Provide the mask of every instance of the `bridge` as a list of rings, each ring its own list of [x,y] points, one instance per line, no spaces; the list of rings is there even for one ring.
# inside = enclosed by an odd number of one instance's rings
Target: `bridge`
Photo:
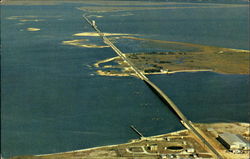
[[[223,158],[215,148],[206,140],[206,136],[202,135],[204,134],[199,133],[198,128],[197,128],[193,125],[191,121],[188,120],[185,116],[170,98],[158,87],[145,76],[143,72],[138,69],[126,56],[126,55],[119,50],[105,35],[105,34],[100,31],[97,27],[94,20],[92,23],[86,16],[87,15],[83,15],[83,18],[90,24],[103,40],[105,44],[109,45],[118,55],[119,56],[126,62],[137,76],[139,78],[145,82],[152,90],[152,91],[156,93],[157,97],[158,95],[162,101],[169,106],[171,110],[175,113],[180,120],[184,127],[186,127],[196,137],[200,142],[204,143],[207,147],[214,155],[216,157],[219,159],[223,159]]]

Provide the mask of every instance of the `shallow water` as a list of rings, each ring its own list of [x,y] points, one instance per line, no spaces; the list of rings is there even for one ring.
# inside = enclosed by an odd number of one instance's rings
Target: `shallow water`
[[[96,49],[62,45],[62,41],[80,39],[80,37],[71,37],[76,33],[93,31],[89,25],[83,21],[81,16],[83,12],[74,8],[84,4],[63,4],[52,6],[1,6],[2,12],[1,30],[2,49],[1,106],[2,153],[4,157],[16,155],[50,153],[79,149],[102,145],[122,143],[137,137],[129,127],[132,123],[146,136],[161,134],[179,130],[183,128],[172,113],[151,91],[142,81],[133,77],[107,77],[95,75],[96,68],[91,65],[98,61],[115,56],[114,52],[109,48]],[[121,13],[103,13],[104,17],[97,20],[97,25],[105,32],[138,34],[143,37],[162,40],[179,41],[234,48],[248,49],[247,18],[247,8],[242,8],[162,10],[146,11],[129,11],[133,16],[116,17],[108,15]],[[211,122],[236,121],[249,122],[248,114],[249,96],[249,78],[245,75],[227,75],[206,72],[198,73],[179,73],[168,76],[164,75],[148,76],[172,98],[188,118],[195,122]],[[18,20],[10,20],[5,18],[20,15],[34,15],[46,20],[38,22],[26,22],[20,25]],[[123,52],[137,52],[136,45],[128,43],[116,43]],[[42,29],[36,32],[29,32],[24,29],[31,27]],[[140,47],[140,51],[147,52],[150,48]],[[102,40],[91,38],[99,44]]]

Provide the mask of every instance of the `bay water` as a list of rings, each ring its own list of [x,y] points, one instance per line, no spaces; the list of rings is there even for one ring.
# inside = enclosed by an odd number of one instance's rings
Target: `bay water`
[[[76,33],[87,32],[93,32],[92,28],[83,20],[82,14],[86,13],[75,8],[87,5],[86,4],[70,3],[57,4],[59,5],[37,6],[3,5],[1,17],[1,112],[1,152],[4,157],[19,155],[53,153],[80,149],[98,146],[123,143],[138,137],[128,126],[134,125],[146,136],[158,135],[183,129],[177,118],[143,82],[134,77],[112,77],[100,76],[95,73],[97,69],[92,66],[97,61],[116,56],[111,48],[87,48],[67,45],[63,45],[62,41],[82,39],[71,35]],[[102,18],[94,18],[98,26],[103,32],[135,34],[140,37],[160,40],[177,41],[240,49],[249,49],[248,40],[248,6],[244,7],[224,8],[204,8],[139,11],[130,11],[103,13],[95,13],[102,16]],[[179,107],[188,118],[194,122],[249,122],[249,75],[227,75],[209,72],[200,72],[198,73],[178,73],[170,75],[149,75],[148,77],[160,87]],[[126,53],[130,52],[147,51],[151,48],[144,48],[128,43],[118,43],[119,48]],[[25,17],[12,17],[14,16],[36,16],[39,21],[24,21]],[[102,41],[97,37],[87,37],[94,43],[103,45]],[[42,30],[35,32],[28,32],[26,28],[39,28]]]

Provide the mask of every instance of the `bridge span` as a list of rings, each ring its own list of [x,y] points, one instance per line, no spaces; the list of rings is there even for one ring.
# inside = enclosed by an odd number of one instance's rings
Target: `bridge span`
[[[109,45],[131,68],[137,76],[138,77],[142,80],[151,88],[153,92],[155,92],[158,97],[160,97],[163,102],[168,105],[171,110],[175,113],[180,120],[184,127],[185,127],[192,132],[195,137],[201,142],[205,144],[208,149],[212,152],[217,159],[223,159],[223,158],[219,153],[206,139],[207,137],[203,134],[199,133],[198,128],[195,127],[190,120],[188,120],[185,116],[170,98],[157,86],[146,77],[143,72],[138,69],[126,56],[126,55],[119,50],[105,35],[105,34],[100,31],[97,27],[95,21],[91,22],[86,16],[87,15],[83,15],[83,18],[90,24],[103,40],[105,44]]]

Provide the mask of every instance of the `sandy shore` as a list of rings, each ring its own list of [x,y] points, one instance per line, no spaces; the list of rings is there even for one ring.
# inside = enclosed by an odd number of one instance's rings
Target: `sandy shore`
[[[176,50],[176,51],[157,52],[143,53],[130,53],[126,54],[132,63],[134,63],[137,68],[145,72],[145,74],[171,74],[181,72],[191,72],[210,71],[219,73],[224,74],[249,74],[249,50],[237,49],[225,48],[196,44],[180,42],[170,41],[166,41],[150,39],[134,37],[130,36],[121,36],[116,38],[116,42],[119,43],[119,39],[125,39],[136,40],[134,41],[130,41],[136,43],[136,41],[143,41],[142,47],[153,49],[157,49]],[[126,70],[127,65],[120,62],[120,59],[111,59],[107,61],[113,61],[117,63],[122,68],[121,73],[128,73],[129,75],[129,70]],[[116,72],[112,75],[116,76],[120,72]],[[113,68],[118,68],[115,64]],[[111,71],[106,75],[111,75]],[[103,76],[106,73],[102,72]]]
[[[74,39],[76,40],[63,41],[62,44],[65,45],[70,45],[82,47],[89,48],[105,48],[110,46],[104,45],[98,45],[89,43],[85,43],[89,41],[88,39]]]
[[[200,4],[199,6],[173,6],[161,7],[143,6],[139,7],[133,6],[135,7],[130,6],[126,7],[120,6],[116,7],[110,6],[101,6],[95,7],[97,6],[87,7],[78,7],[76,8],[83,11],[99,13],[112,12],[130,11],[143,10],[165,10],[182,9],[192,9],[213,8],[227,8],[244,7],[248,7],[248,5],[246,4],[218,4],[204,5]]]
[[[90,36],[97,37],[100,35],[96,32],[85,32],[81,33],[77,33],[72,36]],[[132,34],[117,33],[104,33],[105,36],[119,36],[130,35],[134,35]]]
[[[132,143],[136,140],[138,140],[140,139],[135,139],[135,140],[131,140],[131,141],[127,143],[119,144],[109,145],[96,147],[83,149],[70,151],[65,152],[61,152],[49,154],[45,154],[35,155],[36,156],[49,156],[59,154],[73,153],[76,152],[83,152],[87,151],[94,150],[102,148],[110,148],[115,147],[121,145],[128,145]],[[160,138],[167,135],[178,135],[180,133],[186,132],[189,130],[179,130],[181,131],[177,131],[165,134],[158,135],[146,137],[143,137],[145,138],[141,140],[145,140],[149,139],[149,141],[151,137],[151,139],[154,138]]]
[[[25,30],[30,31],[40,31],[42,29],[38,28],[28,28]]]
[[[143,74],[148,75],[155,75],[168,74],[172,74],[186,72],[211,72],[214,70],[208,70],[210,69],[206,70],[203,69],[199,70],[181,70],[177,71],[163,72],[146,73]],[[99,70],[97,72],[98,75],[107,76],[116,76],[120,77],[125,76],[123,77],[128,76],[137,76],[133,73],[129,73],[131,74],[125,73],[115,73]],[[112,68],[112,66],[108,65],[110,66],[106,67],[104,65],[104,68]]]
[[[127,152],[132,152],[130,151],[121,151],[134,147],[145,147],[145,145],[158,143],[159,145],[165,143],[163,144],[170,143],[166,145],[178,145],[182,146],[189,145],[194,145],[196,152],[200,155],[209,155],[209,152],[203,150],[201,145],[196,146],[197,142],[186,128],[182,130],[164,134],[146,137],[139,138],[137,139],[133,139],[126,143],[103,146],[96,147],[83,149],[49,154],[43,154],[32,156],[27,157],[36,158],[52,159],[57,158],[93,158],[103,156],[104,154],[109,158],[117,158],[117,149],[119,152],[123,152],[124,156],[129,154]],[[249,131],[249,123],[243,123],[236,122],[232,123],[194,123],[197,128],[209,138],[209,140],[217,149],[221,153],[229,159],[233,159],[237,158],[248,159],[248,153],[239,154],[235,154],[225,150],[227,149],[215,138],[217,137],[212,135],[206,130],[213,128],[217,133],[221,133],[228,132],[235,134],[240,134],[245,138],[249,136],[249,132],[247,135],[245,132]],[[181,142],[184,140],[187,142],[184,145],[176,142],[179,138]],[[147,153],[141,153],[145,157],[150,154],[147,149]],[[22,159],[27,156],[22,157],[13,157],[16,159]],[[173,154],[178,154],[178,151],[174,152],[167,152]],[[125,156],[126,159],[130,158]],[[157,156],[153,157],[157,159]],[[166,138],[168,141],[166,142]],[[152,156],[148,156],[150,158]]]

